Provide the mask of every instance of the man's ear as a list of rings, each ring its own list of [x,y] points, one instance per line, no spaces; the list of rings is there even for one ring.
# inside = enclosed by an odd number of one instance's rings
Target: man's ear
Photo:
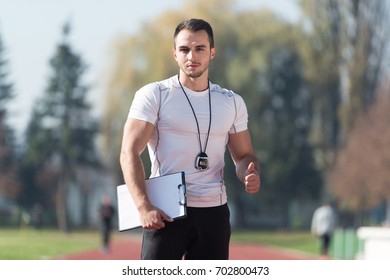
[[[216,52],[216,48],[214,47],[215,48],[211,48],[211,56],[210,54],[212,60],[213,59],[214,59]]]
[[[177,60],[176,51],[175,49],[172,49],[172,55],[175,59],[176,60]]]

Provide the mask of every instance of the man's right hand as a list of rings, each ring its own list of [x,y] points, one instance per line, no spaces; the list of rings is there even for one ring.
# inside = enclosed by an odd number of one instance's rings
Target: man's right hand
[[[144,210],[140,211],[140,218],[142,226],[145,229],[160,229],[165,227],[165,225],[164,221],[173,222],[173,219],[171,218],[161,210],[160,209],[153,206],[151,206]]]

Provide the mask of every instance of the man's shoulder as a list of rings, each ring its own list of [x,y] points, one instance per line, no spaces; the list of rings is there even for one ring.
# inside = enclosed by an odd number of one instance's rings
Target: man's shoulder
[[[160,81],[155,82],[154,84],[159,87],[160,91],[167,90],[165,89],[170,89],[176,85],[177,83],[177,76],[172,76],[168,78]]]
[[[228,97],[236,97],[241,98],[241,96],[237,93],[234,91],[230,89],[225,88],[217,84],[215,84],[211,83],[211,88],[212,92],[214,92],[222,95]]]
[[[223,100],[230,100],[234,101],[235,104],[241,104],[240,106],[238,105],[236,106],[240,107],[245,106],[245,102],[243,97],[239,94],[234,91],[220,86],[221,85],[215,84],[211,84],[211,91],[219,98]]]

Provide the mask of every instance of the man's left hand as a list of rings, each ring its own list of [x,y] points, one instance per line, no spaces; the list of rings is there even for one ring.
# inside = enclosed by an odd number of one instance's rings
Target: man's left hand
[[[250,194],[254,194],[258,192],[260,188],[260,177],[256,169],[255,168],[255,164],[252,162],[250,162],[247,169],[245,173],[245,179],[244,184],[245,182],[245,188],[246,192]]]

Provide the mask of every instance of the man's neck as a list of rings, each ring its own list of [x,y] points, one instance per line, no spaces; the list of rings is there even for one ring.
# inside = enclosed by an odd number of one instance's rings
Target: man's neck
[[[197,78],[193,78],[189,77],[183,73],[180,73],[179,78],[181,84],[187,88],[188,88],[194,91],[198,91],[200,92],[205,90],[208,89],[209,86],[208,77],[207,75],[201,75],[203,76]]]

